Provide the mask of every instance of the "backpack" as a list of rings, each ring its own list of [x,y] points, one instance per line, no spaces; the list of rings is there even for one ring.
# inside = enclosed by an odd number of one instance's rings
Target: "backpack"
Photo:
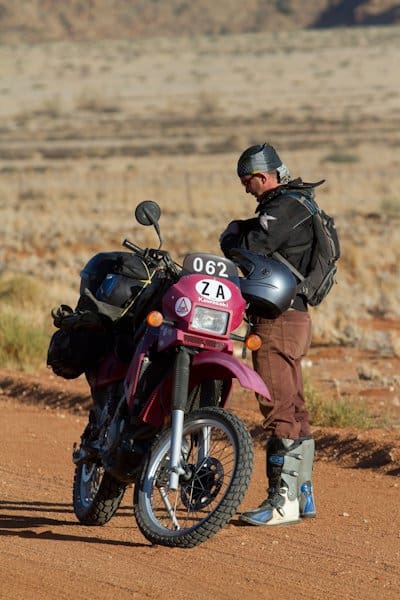
[[[96,313],[73,311],[68,305],[62,305],[52,311],[54,325],[58,328],[51,337],[47,355],[47,366],[51,368],[55,374],[66,379],[73,379],[78,377],[83,373],[97,364],[100,359],[111,350],[111,336],[100,317]]]
[[[278,251],[274,252],[272,256],[284,263],[300,281],[297,287],[297,293],[304,295],[308,303],[312,306],[318,306],[327,295],[331,289],[335,280],[335,275],[337,270],[336,263],[340,256],[340,245],[333,217],[324,212],[313,199],[307,198],[301,194],[291,193],[290,196],[300,202],[310,213],[313,221],[314,239],[310,268],[308,273],[305,277],[285,258]],[[299,246],[299,251],[305,249],[304,245],[300,250]]]

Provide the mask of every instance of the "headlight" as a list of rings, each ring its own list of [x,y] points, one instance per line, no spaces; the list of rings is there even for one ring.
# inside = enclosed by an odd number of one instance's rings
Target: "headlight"
[[[194,310],[193,319],[191,325],[192,329],[200,330],[212,333],[221,334],[219,335],[225,334],[229,317],[229,313],[199,306],[196,306]]]

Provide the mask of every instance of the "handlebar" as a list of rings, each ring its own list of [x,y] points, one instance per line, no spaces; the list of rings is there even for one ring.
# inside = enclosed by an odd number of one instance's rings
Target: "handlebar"
[[[174,276],[178,277],[180,272],[177,265],[171,258],[168,252],[166,251],[151,249],[148,248],[144,250],[132,242],[126,239],[122,243],[122,245],[140,256],[145,260],[152,264],[152,266],[156,266],[163,262],[168,271],[174,275]]]
[[[144,255],[144,251],[138,246],[131,242],[127,239],[124,239],[124,241],[122,243],[123,246],[127,248],[140,255]]]

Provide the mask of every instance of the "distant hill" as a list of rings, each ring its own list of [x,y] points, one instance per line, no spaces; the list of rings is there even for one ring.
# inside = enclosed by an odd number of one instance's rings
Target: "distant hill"
[[[215,34],[226,34],[310,28],[385,25],[400,23],[400,4],[389,0],[301,0],[193,0],[67,0],[16,0],[12,2],[0,0],[0,42],[34,42],[54,40],[91,40],[113,38]]]

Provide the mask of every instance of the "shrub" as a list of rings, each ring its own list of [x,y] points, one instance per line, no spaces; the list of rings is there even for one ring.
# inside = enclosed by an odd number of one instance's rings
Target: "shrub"
[[[392,198],[387,198],[381,201],[381,210],[382,212],[390,217],[399,217],[400,215],[400,198],[390,197]]]
[[[52,325],[49,315],[51,302],[47,287],[39,280],[23,274],[15,274],[9,273],[1,275],[0,280],[0,363],[2,367],[27,371],[41,367],[45,367],[47,351]]]
[[[293,14],[293,8],[291,4],[290,0],[276,0],[276,7],[277,11],[285,15],[289,15]]]
[[[0,363],[2,367],[23,370],[32,370],[41,366],[44,367],[46,363],[46,357],[49,340],[49,335],[40,326],[32,324],[29,319],[11,312],[2,312],[0,315]]]
[[[359,159],[356,155],[338,152],[336,152],[325,156],[323,160],[326,162],[343,163],[354,163],[359,161]]]
[[[48,303],[48,297],[46,287],[38,280],[27,275],[7,273],[0,276],[0,305],[3,307],[8,305],[14,308],[21,308],[25,309],[34,308]]]
[[[306,373],[305,376],[305,392],[306,404],[309,412],[312,425],[324,427],[335,427],[342,428],[346,427],[365,428],[369,427],[371,421],[371,417],[367,410],[350,399],[339,398],[326,400],[321,398],[316,390],[311,384]]]

